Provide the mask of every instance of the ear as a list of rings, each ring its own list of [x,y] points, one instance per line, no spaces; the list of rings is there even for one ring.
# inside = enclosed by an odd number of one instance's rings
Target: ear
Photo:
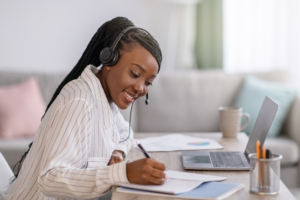
[[[111,67],[110,66],[106,66],[106,70],[109,71],[111,70]]]

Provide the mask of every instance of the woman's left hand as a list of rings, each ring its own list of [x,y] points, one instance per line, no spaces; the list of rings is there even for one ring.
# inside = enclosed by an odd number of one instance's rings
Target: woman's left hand
[[[123,156],[123,152],[118,150],[114,150],[111,157],[109,162],[108,165],[110,165],[118,163],[123,161],[124,160]]]

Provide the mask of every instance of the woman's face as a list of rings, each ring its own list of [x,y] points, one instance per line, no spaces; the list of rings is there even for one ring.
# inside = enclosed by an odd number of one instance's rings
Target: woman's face
[[[121,109],[126,109],[134,101],[138,98],[147,94],[148,93],[148,89],[152,84],[157,74],[158,70],[158,64],[155,58],[143,46],[137,45],[129,51],[124,51],[120,52],[121,56],[117,64],[112,67],[105,67],[101,70],[105,70],[105,76],[104,85],[101,80],[101,82],[109,102],[113,102]]]

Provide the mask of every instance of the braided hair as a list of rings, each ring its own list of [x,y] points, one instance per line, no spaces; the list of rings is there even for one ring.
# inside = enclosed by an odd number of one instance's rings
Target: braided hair
[[[130,26],[135,26],[131,21],[124,17],[117,17],[113,19],[104,23],[97,31],[92,38],[82,55],[78,62],[71,71],[64,79],[58,87],[50,101],[42,118],[43,118],[47,111],[50,107],[53,102],[59,94],[64,86],[71,81],[78,78],[84,70],[87,65],[91,64],[95,66],[99,66],[102,64],[99,58],[99,55],[102,49],[106,47],[111,47],[116,39],[123,30]],[[118,43],[115,49],[119,51],[122,50],[130,50],[134,45],[138,43],[151,53],[157,61],[159,68],[158,72],[159,72],[162,59],[162,54],[158,42],[147,32],[137,28],[127,31]],[[13,172],[17,166],[17,170],[14,179],[10,182],[13,182],[18,176],[22,166],[22,164],[26,157],[33,143],[33,142],[29,144],[29,148],[13,168]]]

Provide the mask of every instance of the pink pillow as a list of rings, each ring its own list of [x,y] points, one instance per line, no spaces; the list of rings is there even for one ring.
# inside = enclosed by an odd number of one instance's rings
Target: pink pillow
[[[0,87],[0,139],[13,139],[17,138],[34,136],[39,126],[43,115],[45,110],[45,103],[40,92],[39,86],[37,80],[33,77],[19,84],[4,87]]]

